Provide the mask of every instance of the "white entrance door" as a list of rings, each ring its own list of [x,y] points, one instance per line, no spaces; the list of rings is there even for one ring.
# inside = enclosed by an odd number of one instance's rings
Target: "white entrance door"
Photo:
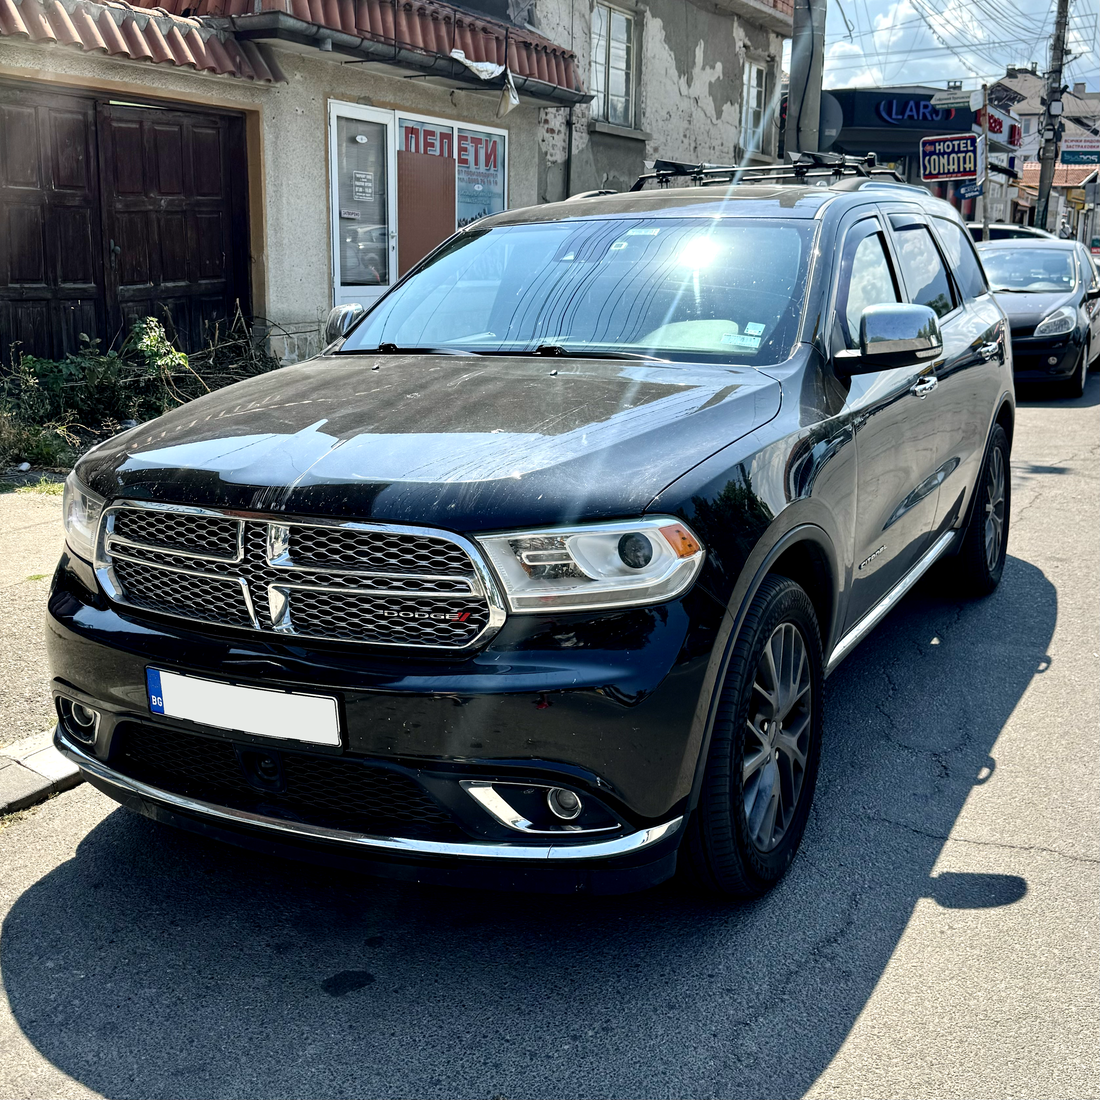
[[[358,302],[369,308],[397,279],[396,199],[397,195],[393,113],[349,103],[330,102],[329,121],[334,288],[334,305]]]

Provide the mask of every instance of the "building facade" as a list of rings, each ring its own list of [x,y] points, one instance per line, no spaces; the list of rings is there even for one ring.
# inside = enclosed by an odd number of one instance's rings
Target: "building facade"
[[[921,138],[974,132],[982,129],[981,111],[935,107],[930,100],[941,89],[918,85],[893,87],[836,90],[829,93],[840,106],[844,122],[830,150],[859,156],[874,151],[881,162],[894,167],[907,182],[924,187],[957,206],[966,221],[982,220],[985,201],[990,222],[1010,221],[1017,196],[1023,134],[1021,120],[1011,110],[991,105],[989,123],[990,175],[988,193],[979,198],[964,198],[961,191],[966,181],[922,183],[919,151]]]
[[[431,0],[172,0],[156,8],[107,0],[0,0],[0,354],[17,350],[55,357],[76,348],[81,332],[110,344],[136,315],[167,315],[185,347],[200,343],[211,324],[239,310],[268,324],[276,352],[290,361],[317,351],[322,321],[334,303],[373,301],[450,233],[486,214],[560,199],[592,188],[626,189],[655,157],[693,161],[769,160],[775,156],[779,58],[791,25],[791,0],[649,0],[591,4],[586,0],[478,0],[460,7]]]

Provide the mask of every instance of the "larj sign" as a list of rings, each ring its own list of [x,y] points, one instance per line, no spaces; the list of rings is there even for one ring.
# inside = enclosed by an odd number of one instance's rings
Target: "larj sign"
[[[950,180],[975,180],[982,173],[980,136],[976,134],[958,134],[939,137],[924,137],[920,141],[921,179],[926,182],[936,182]]]

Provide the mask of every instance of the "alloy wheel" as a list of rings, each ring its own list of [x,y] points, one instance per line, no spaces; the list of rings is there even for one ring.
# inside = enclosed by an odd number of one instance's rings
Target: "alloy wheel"
[[[1004,457],[1000,447],[994,447],[991,452],[985,488],[985,552],[987,569],[991,572],[995,571],[999,560],[1002,547],[1005,509],[1005,470]]]
[[[794,817],[802,792],[810,746],[813,700],[811,669],[804,637],[792,622],[779,623],[764,646],[757,666],[748,713],[742,772],[742,792],[747,831],[755,847],[762,852],[771,851],[781,842]]]

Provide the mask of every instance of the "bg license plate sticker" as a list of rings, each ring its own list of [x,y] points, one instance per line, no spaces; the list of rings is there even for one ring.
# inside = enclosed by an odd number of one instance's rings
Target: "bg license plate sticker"
[[[148,699],[151,712],[221,729],[312,744],[339,746],[341,742],[337,699],[330,697],[235,685],[148,667],[147,672]]]

